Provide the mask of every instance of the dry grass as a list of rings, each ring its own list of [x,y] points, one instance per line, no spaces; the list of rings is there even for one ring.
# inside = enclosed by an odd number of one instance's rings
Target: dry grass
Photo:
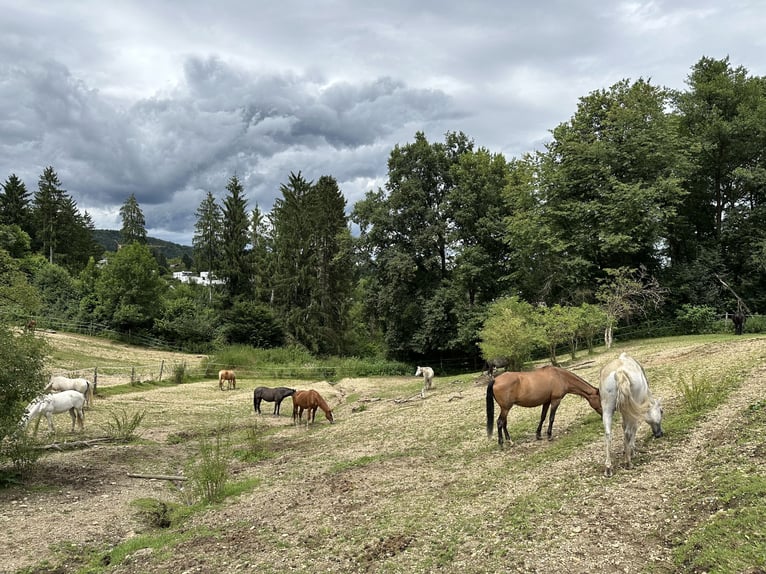
[[[630,353],[645,365],[654,394],[664,397],[668,436],[655,442],[642,427],[635,469],[617,468],[613,479],[602,478],[603,442],[600,419],[580,397],[566,397],[557,414],[552,442],[534,440],[540,410],[513,408],[508,419],[514,445],[502,451],[485,434],[484,386],[474,384],[475,374],[438,379],[425,400],[416,399],[423,381],[414,377],[344,380],[334,385],[323,382],[241,380],[236,391],[220,392],[213,380],[98,399],[86,416],[86,436],[102,435],[98,428],[113,411],[146,410],[141,442],[49,455],[25,487],[0,492],[1,524],[6,534],[4,571],[10,572],[49,560],[51,564],[83,565],[83,559],[110,562],[110,545],[136,543],[127,558],[102,570],[122,573],[244,571],[273,572],[497,572],[501,571],[616,572],[677,572],[672,550],[708,515],[700,511],[698,479],[707,471],[706,449],[723,441],[735,441],[740,417],[761,395],[765,378],[766,338],[725,337],[651,341],[622,346],[567,366],[595,384],[600,367],[622,350]],[[245,447],[253,427],[269,456],[251,464],[233,459],[232,481],[256,480],[258,486],[193,515],[169,538],[144,525],[130,503],[140,497],[179,502],[178,490],[164,481],[127,478],[127,472],[178,474],[198,452],[195,437],[211,431],[222,418],[231,421],[233,445]],[[295,428],[291,423],[291,400],[284,400],[281,417],[253,414],[251,389],[265,383],[317,389],[334,408],[337,423],[331,426],[320,412],[312,428]],[[697,378],[740,385],[716,410],[685,428],[673,423],[686,416],[678,378],[693,372]],[[272,403],[263,404],[263,413],[271,413]],[[58,429],[66,428],[66,420],[58,418]]]

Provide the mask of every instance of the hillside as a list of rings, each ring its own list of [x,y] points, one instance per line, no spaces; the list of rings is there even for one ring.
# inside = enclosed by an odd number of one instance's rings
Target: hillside
[[[179,258],[185,255],[193,257],[193,248],[190,246],[186,246],[156,238],[148,237],[147,242],[150,248],[156,249],[168,259]],[[120,232],[116,230],[95,229],[94,232],[94,238],[98,244],[102,246],[107,251],[114,252],[120,239]]]
[[[653,439],[647,425],[640,426],[633,469],[618,464],[612,479],[603,478],[604,440],[601,420],[581,397],[565,396],[556,415],[552,442],[534,440],[541,409],[513,407],[508,418],[513,443],[502,449],[486,435],[485,390],[475,373],[435,378],[433,390],[420,399],[422,380],[412,377],[344,379],[336,383],[275,380],[243,375],[234,391],[220,392],[214,378],[177,386],[138,385],[122,395],[105,388],[86,415],[85,432],[71,434],[67,415],[56,417],[59,440],[97,439],[111,419],[144,410],[141,440],[47,454],[24,483],[0,491],[0,522],[5,536],[3,572],[181,573],[194,572],[490,572],[633,573],[766,572],[766,531],[762,498],[766,493],[766,459],[763,438],[766,427],[766,337],[704,336],[632,341],[564,365],[595,385],[602,365],[626,351],[644,365],[654,394],[663,399],[665,437]],[[159,500],[156,509],[189,502],[191,485],[138,477],[134,473],[162,476],[187,474],[218,429],[225,429],[231,483],[227,498],[218,505],[187,507],[187,518],[160,529],[136,501]],[[332,406],[336,423],[330,425],[321,412],[309,429],[292,425],[290,398],[282,404],[282,416],[273,416],[268,402],[259,417],[253,413],[252,390],[259,385],[317,389]],[[136,347],[102,345],[104,363],[97,363],[94,342],[80,336],[65,353],[55,353],[53,368],[75,369],[65,358],[79,357],[78,368],[120,363],[157,364],[159,359]],[[709,404],[699,411],[690,406],[688,389],[703,391]],[[612,453],[619,458],[622,448],[618,429]],[[50,344],[63,351],[63,341],[51,338]]]

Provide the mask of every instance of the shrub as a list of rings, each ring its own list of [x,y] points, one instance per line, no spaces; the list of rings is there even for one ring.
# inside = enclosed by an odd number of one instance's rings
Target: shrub
[[[141,435],[137,431],[147,411],[134,412],[130,413],[125,409],[119,412],[111,411],[110,414],[111,419],[102,424],[103,429],[109,438],[116,440],[127,442],[137,438]]]
[[[207,503],[219,502],[223,497],[226,484],[229,478],[229,470],[230,446],[226,435],[227,425],[222,425],[214,431],[213,439],[205,436],[200,438],[200,450],[198,459],[188,469],[189,482],[193,493],[201,500]]]
[[[706,305],[699,306],[684,304],[676,312],[676,318],[679,324],[682,328],[685,334],[700,334],[713,332],[717,314],[714,308]]]

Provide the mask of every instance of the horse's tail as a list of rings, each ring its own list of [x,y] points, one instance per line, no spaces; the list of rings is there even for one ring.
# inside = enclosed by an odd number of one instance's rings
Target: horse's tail
[[[253,407],[255,412],[257,413],[257,390],[259,389],[254,389],[253,394]]]
[[[615,373],[615,379],[617,383],[617,407],[624,419],[628,419],[634,421],[640,421],[644,416],[649,406],[647,402],[641,403],[637,402],[634,398],[631,391],[631,381],[628,374],[624,369],[620,368]]]
[[[488,437],[491,437],[493,433],[494,421],[494,397],[493,388],[495,380],[494,378],[490,378],[490,380],[487,386],[486,397],[487,432]]]
[[[94,395],[94,386],[90,382],[86,380],[86,389],[87,403],[89,407],[92,406],[93,399]]]

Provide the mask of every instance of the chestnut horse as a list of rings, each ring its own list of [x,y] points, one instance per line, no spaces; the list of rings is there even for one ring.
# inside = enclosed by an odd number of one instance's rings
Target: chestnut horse
[[[334,421],[334,416],[329,406],[322,396],[316,391],[311,389],[309,390],[297,391],[292,395],[293,405],[293,418],[294,424],[302,424],[302,417],[304,409],[307,415],[306,425],[314,422],[317,409],[321,407],[328,421],[332,424]]]
[[[493,431],[494,404],[496,400],[501,409],[497,424],[499,445],[503,447],[503,437],[512,444],[507,428],[507,415],[512,406],[534,407],[542,405],[542,412],[536,434],[536,439],[541,439],[541,431],[547,413],[550,407],[550,415],[547,433],[548,439],[552,439],[552,429],[556,412],[563,397],[570,392],[585,398],[593,409],[601,415],[602,410],[598,389],[594,387],[578,376],[562,368],[551,366],[543,366],[533,371],[525,372],[505,372],[490,380],[486,394],[487,434],[490,438]]]
[[[219,389],[223,391],[223,381],[225,380],[227,383],[227,390],[232,389],[236,389],[236,378],[234,370],[220,370],[218,375],[219,379]]]

